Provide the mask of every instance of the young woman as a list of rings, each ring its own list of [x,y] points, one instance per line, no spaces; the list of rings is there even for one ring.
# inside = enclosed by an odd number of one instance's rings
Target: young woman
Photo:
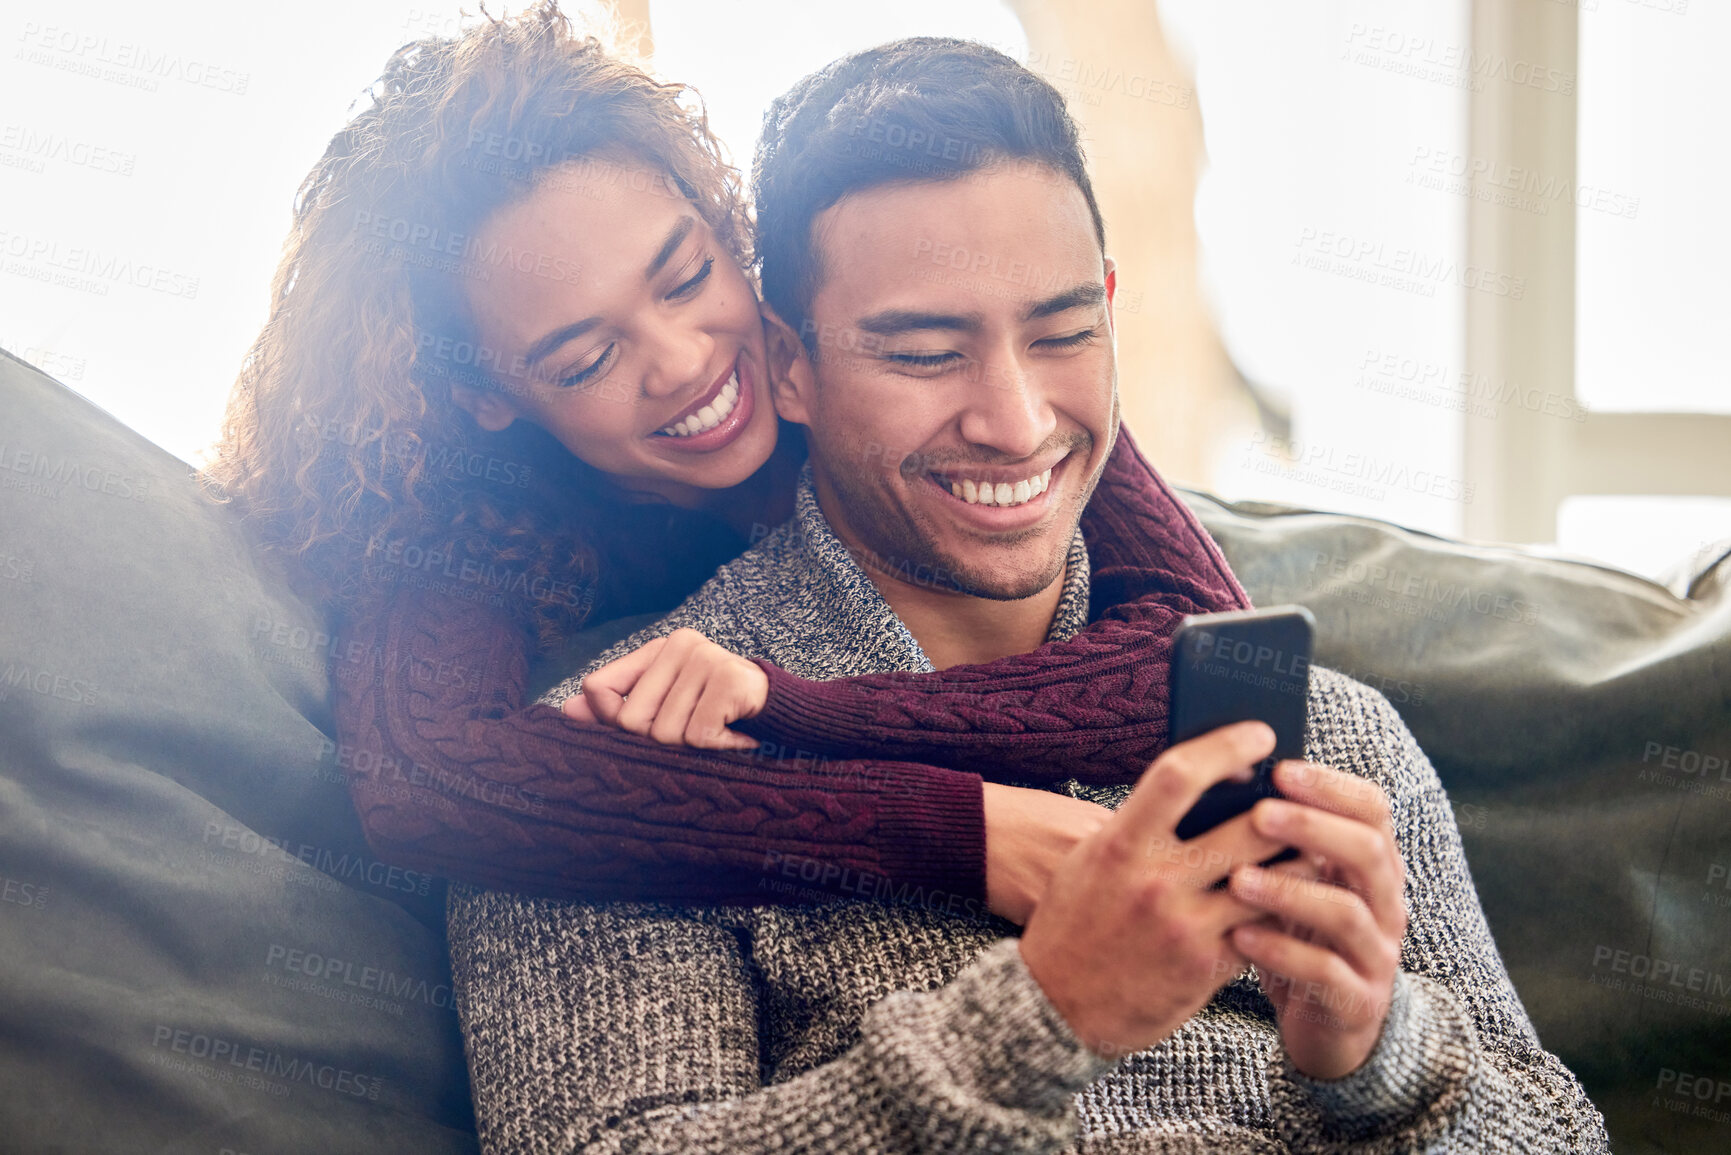
[[[266,327],[242,367],[214,475],[294,578],[343,619],[332,658],[339,753],[368,837],[382,858],[480,885],[590,898],[763,901],[766,862],[858,869],[987,903],[1006,918],[1025,918],[1056,861],[1104,815],[1089,803],[1004,782],[1131,781],[1164,745],[1167,638],[1179,616],[1249,604],[1207,535],[1122,434],[1085,517],[1097,621],[1074,640],[986,666],[815,684],[772,670],[722,717],[757,741],[752,751],[702,751],[662,743],[648,718],[619,718],[616,701],[563,711],[529,700],[530,660],[552,659],[582,626],[668,609],[789,511],[801,446],[773,412],[768,381],[800,348],[784,327],[764,320],[748,273],[743,197],[704,118],[683,95],[573,34],[550,3],[525,15],[398,50],[371,96],[302,184]],[[721,660],[694,642],[671,665]],[[591,724],[596,713],[645,733]],[[630,690],[644,662],[611,683]],[[738,744],[714,724],[709,745]]]

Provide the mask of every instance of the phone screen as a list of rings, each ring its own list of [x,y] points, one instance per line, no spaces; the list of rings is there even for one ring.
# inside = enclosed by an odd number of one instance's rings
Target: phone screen
[[[1260,720],[1273,727],[1277,741],[1273,753],[1259,764],[1251,782],[1221,782],[1210,788],[1177,825],[1176,836],[1187,840],[1250,808],[1259,798],[1278,796],[1270,775],[1276,761],[1303,756],[1314,617],[1302,606],[1282,606],[1269,609],[1187,616],[1175,633],[1170,666],[1170,738],[1173,745],[1237,721]]]

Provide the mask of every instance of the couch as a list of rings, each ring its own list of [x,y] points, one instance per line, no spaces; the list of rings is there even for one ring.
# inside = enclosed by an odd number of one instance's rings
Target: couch
[[[469,1152],[476,1144],[443,942],[442,883],[376,860],[348,803],[328,705],[330,625],[254,559],[231,512],[203,496],[188,467],[26,363],[0,352],[0,1147],[41,1152]],[[1546,1044],[1573,1066],[1608,1116],[1620,1151],[1712,1150],[1729,1146],[1731,1089],[1731,842],[1725,817],[1731,813],[1731,560],[1708,560],[1668,588],[1622,572],[1524,551],[1463,544],[1360,518],[1185,494],[1259,603],[1302,602],[1317,614],[1320,660],[1382,689],[1408,721],[1448,784],[1483,901],[1514,979]]]

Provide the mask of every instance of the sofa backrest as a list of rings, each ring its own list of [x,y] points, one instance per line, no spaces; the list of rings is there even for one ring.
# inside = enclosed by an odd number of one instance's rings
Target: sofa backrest
[[[1367,519],[1252,503],[1229,505],[1199,492],[1184,493],[1257,604],[1304,603],[1317,617],[1317,660],[1379,688],[1401,712],[1448,788],[1478,890],[1504,960],[1544,1043],[1573,1069],[1606,1115],[1618,1151],[1726,1150],[1731,1096],[1702,1104],[1697,1092],[1731,1089],[1731,647],[1731,544],[1698,556],[1696,570],[1664,587],[1625,572],[1519,549],[1470,545]]]
[[[440,882],[386,867],[368,852],[348,799],[328,709],[331,626],[258,565],[233,515],[201,494],[186,466],[30,366],[0,352],[0,1135],[22,1150],[462,1152],[475,1149],[465,1070],[448,984]],[[1690,1098],[1702,1077],[1731,1081],[1731,838],[1731,559],[1715,554],[1671,590],[1615,570],[1438,538],[1371,520],[1185,494],[1258,604],[1305,603],[1318,617],[1318,660],[1381,689],[1405,717],[1448,785],[1481,896],[1509,969],[1544,1041],[1578,1072],[1608,1117],[1619,1150],[1708,1150],[1725,1126]]]
[[[347,793],[328,715],[327,624],[256,564],[233,514],[203,497],[185,465],[21,361],[0,353],[0,1131],[8,1150],[463,1153],[476,1147],[443,940],[442,883],[380,864],[365,846]]]

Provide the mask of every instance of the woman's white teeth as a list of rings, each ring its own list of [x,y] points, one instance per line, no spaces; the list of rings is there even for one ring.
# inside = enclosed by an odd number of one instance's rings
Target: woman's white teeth
[[[954,481],[950,482],[952,494],[970,504],[1009,506],[1022,504],[1044,493],[1049,487],[1051,472],[1050,468],[1028,479],[1012,483],[976,482],[972,480]]]
[[[678,437],[690,436],[713,428],[728,417],[737,403],[740,395],[737,370],[733,374],[712,403],[703,407],[696,413],[659,431],[663,434]]]

